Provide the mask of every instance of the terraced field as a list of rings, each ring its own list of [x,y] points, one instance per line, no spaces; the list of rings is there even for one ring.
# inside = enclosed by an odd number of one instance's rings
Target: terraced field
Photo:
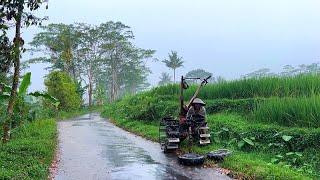
[[[320,77],[316,75],[301,75],[293,77],[269,77],[257,79],[244,79],[208,85],[201,90],[199,97],[207,102],[208,121],[211,131],[213,144],[203,147],[195,146],[191,148],[193,152],[203,153],[220,148],[228,148],[234,151],[234,154],[219,165],[231,170],[232,174],[240,177],[263,178],[276,178],[297,179],[320,178],[320,154],[317,150],[320,146],[320,111]],[[103,115],[112,118],[116,124],[126,129],[156,141],[158,136],[158,122],[165,115],[177,116],[179,109],[178,97],[179,85],[169,85],[160,87],[132,96],[127,96],[116,102],[105,107]],[[190,98],[195,90],[196,86],[191,86],[186,92],[186,101]],[[182,150],[188,150],[187,146],[182,143]],[[215,162],[207,162],[208,165]]]

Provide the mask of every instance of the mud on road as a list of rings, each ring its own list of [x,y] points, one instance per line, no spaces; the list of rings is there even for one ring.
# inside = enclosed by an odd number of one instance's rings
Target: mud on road
[[[221,175],[217,169],[197,167],[186,167],[178,164],[176,155],[170,154],[164,154],[161,150],[159,144],[144,139],[131,133],[125,131],[115,126],[107,120],[100,117],[99,114],[93,113],[65,121],[58,122],[59,139],[58,152],[58,161],[56,170],[52,175],[53,178],[59,180],[79,180],[83,179],[88,180],[95,179],[122,179],[147,179],[145,180],[157,179],[230,179],[225,175]]]

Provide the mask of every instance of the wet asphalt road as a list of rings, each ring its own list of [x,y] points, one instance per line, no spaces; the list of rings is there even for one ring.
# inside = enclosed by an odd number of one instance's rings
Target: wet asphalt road
[[[58,167],[56,173],[52,175],[58,180],[78,180],[119,179],[126,179],[139,180],[144,179],[148,180],[157,179],[177,179],[181,180],[188,179],[229,179],[226,175],[222,175],[216,170],[211,168],[191,167],[186,167],[178,164],[176,155],[170,154],[163,154],[158,143],[151,142],[140,137],[125,131],[115,126],[105,119],[100,118],[99,114],[89,114],[67,121],[61,121],[58,125],[59,134]]]

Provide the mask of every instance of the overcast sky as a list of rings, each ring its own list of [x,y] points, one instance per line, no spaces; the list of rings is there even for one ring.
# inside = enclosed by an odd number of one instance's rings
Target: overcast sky
[[[238,78],[242,75],[261,68],[269,68],[275,72],[280,71],[283,66],[288,64],[295,65],[319,62],[320,52],[320,0],[204,0],[94,0],[49,0],[49,10],[41,10],[40,14],[49,16],[49,20],[44,24],[53,23],[64,23],[85,22],[91,24],[98,24],[108,21],[120,21],[131,27],[135,35],[136,45],[142,48],[153,49],[157,51],[155,57],[163,60],[171,50],[176,50],[185,62],[184,67],[177,70],[178,77],[193,69],[201,68],[211,72],[215,75],[220,75],[228,79]],[[44,88],[42,77],[47,73],[43,70],[43,65],[33,65],[31,69],[33,77],[32,90],[39,90]],[[173,73],[160,62],[156,63],[148,63],[153,73],[149,77],[150,84],[156,84],[159,80],[161,72]],[[24,30],[25,41],[30,42],[34,34],[40,31],[36,28]],[[23,56],[24,60],[28,58],[28,54]]]

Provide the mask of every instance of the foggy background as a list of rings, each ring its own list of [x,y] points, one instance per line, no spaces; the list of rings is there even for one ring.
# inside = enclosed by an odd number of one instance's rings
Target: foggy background
[[[228,79],[235,79],[245,74],[261,68],[269,68],[275,72],[281,71],[282,67],[288,64],[296,66],[300,64],[310,64],[319,61],[320,47],[320,0],[283,0],[279,1],[273,0],[225,0],[221,1],[211,0],[134,0],[49,0],[49,10],[42,9],[36,14],[40,16],[49,16],[49,20],[44,22],[44,26],[50,23],[63,23],[70,24],[76,22],[85,22],[89,24],[98,24],[109,21],[119,21],[131,27],[135,36],[135,42],[138,47],[156,50],[155,58],[162,60],[167,57],[170,50],[176,50],[185,62],[183,68],[177,69],[177,77],[184,74],[193,69],[201,68],[212,73],[216,76],[220,75]],[[43,77],[47,72],[42,69],[46,66],[42,64],[37,64],[31,66],[32,78],[31,90],[44,90]],[[168,72],[172,76],[172,72],[161,62],[151,62],[147,63],[153,72],[148,79],[153,86],[158,83],[161,72]],[[39,29],[33,27],[23,30],[23,36],[26,42],[30,42]],[[26,53],[22,56],[24,60],[31,58],[30,54]]]

